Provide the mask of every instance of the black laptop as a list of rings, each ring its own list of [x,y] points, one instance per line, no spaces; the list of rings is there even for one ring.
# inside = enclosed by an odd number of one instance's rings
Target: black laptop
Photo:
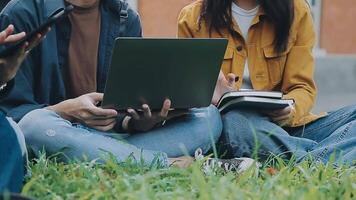
[[[127,110],[128,108],[141,109],[143,104],[148,104],[152,110],[156,110],[161,109],[163,101],[168,97],[172,102],[172,108],[177,109],[183,109],[199,107],[206,107],[210,105],[220,69],[226,49],[228,41],[225,39],[157,39],[135,38],[117,38],[114,50],[102,105],[105,108],[113,108],[119,110]]]

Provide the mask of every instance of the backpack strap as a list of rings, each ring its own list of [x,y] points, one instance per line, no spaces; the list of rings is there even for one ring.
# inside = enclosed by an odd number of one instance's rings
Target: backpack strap
[[[128,13],[129,6],[127,2],[123,0],[120,0],[120,22],[119,35],[120,37],[124,37],[126,34],[127,29]]]

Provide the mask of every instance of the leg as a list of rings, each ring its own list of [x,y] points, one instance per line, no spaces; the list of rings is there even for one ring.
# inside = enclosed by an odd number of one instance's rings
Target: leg
[[[356,160],[356,154],[355,150],[356,140],[356,106],[350,106],[330,113],[324,118],[318,120],[304,127],[294,128],[289,131],[292,135],[296,136],[310,139],[316,141],[317,143],[311,150],[310,155],[316,159],[321,161],[325,163],[329,161],[330,157],[335,153],[337,163],[339,161],[344,163],[351,164]]]
[[[161,163],[161,165],[166,166],[168,165],[167,156],[165,153],[145,150],[142,150],[134,146],[104,135],[99,132],[95,132],[80,126],[75,126],[70,122],[62,118],[54,112],[46,109],[38,109],[27,114],[19,123],[20,128],[23,130],[28,145],[37,153],[42,150],[44,150],[50,154],[62,152],[65,154],[66,158],[73,159],[78,159],[82,160],[84,155],[90,160],[99,159],[104,153],[111,152],[120,162],[130,157],[134,157],[138,162],[142,158],[147,166],[150,165],[157,157]]]
[[[4,190],[8,190],[12,192],[20,192],[23,179],[24,175],[24,168],[21,151],[16,134],[10,125],[7,119],[0,112],[0,192],[1,194]]]
[[[253,157],[255,152],[259,158],[263,160],[267,159],[271,154],[278,155],[288,159],[293,155],[294,155],[298,158],[304,157],[307,153],[307,149],[316,144],[314,141],[307,139],[290,136],[286,131],[274,123],[270,122],[269,118],[253,111],[241,110],[235,110],[229,112],[222,117],[224,127],[221,140],[223,144],[234,157]]]
[[[194,109],[186,116],[169,121],[164,127],[150,131],[150,132],[131,136],[125,139],[130,143],[140,148],[157,151],[161,151],[167,153],[168,156],[172,158],[182,156],[186,153],[192,156],[197,148],[202,148],[204,152],[207,152],[217,141],[221,133],[222,125],[220,115],[216,107],[212,106],[206,108]]]

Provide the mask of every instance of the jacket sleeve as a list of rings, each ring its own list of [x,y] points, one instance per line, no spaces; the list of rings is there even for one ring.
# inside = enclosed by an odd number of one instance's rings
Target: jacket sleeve
[[[41,105],[36,102],[34,92],[34,86],[35,62],[37,54],[35,48],[27,57],[21,66],[15,78],[15,83],[12,88],[11,92],[9,92],[7,96],[0,100],[0,109],[5,112],[8,116],[13,118],[17,122],[25,115],[29,112],[36,109],[44,107],[48,105]],[[25,12],[13,7],[7,7],[0,15],[0,28],[6,27],[10,24],[13,24],[15,27],[15,32],[19,32],[18,30],[29,32],[31,25],[26,22],[24,18],[28,17]]]
[[[142,31],[141,20],[139,14],[135,11],[129,7],[128,12],[127,30],[126,34],[128,38],[129,37],[142,37]]]
[[[303,125],[303,118],[309,115],[316,99],[316,86],[314,82],[314,71],[315,63],[312,51],[315,43],[316,37],[315,31],[314,29],[312,16],[309,9],[305,7],[305,11],[296,25],[296,30],[298,30],[295,43],[288,54],[284,74],[283,76],[282,91],[285,95],[285,98],[294,99],[295,103],[295,110],[292,118],[287,125],[294,127]]]
[[[186,7],[181,10],[181,11],[178,18],[178,35],[177,33],[178,38],[193,38],[194,36],[192,32],[191,26],[190,26],[188,18],[190,14],[188,10],[189,10],[188,7]]]

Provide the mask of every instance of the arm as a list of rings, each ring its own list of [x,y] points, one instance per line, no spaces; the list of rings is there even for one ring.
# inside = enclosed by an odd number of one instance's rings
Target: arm
[[[303,125],[302,123],[303,117],[307,116],[311,110],[316,100],[316,87],[313,79],[314,75],[314,59],[312,51],[315,43],[316,35],[314,29],[312,16],[308,8],[298,24],[298,30],[296,42],[289,52],[285,68],[285,71],[283,76],[282,91],[285,95],[285,98],[294,99],[295,101],[295,108],[292,112],[291,118],[287,124],[287,126],[298,126]]]
[[[19,67],[25,56],[24,47],[17,52],[17,54],[11,57],[7,58],[0,58],[0,99],[4,98],[11,90],[15,82],[11,79],[13,79]],[[8,43],[15,42],[20,40],[25,36],[24,32],[17,34],[12,35],[14,30],[14,29],[13,25],[9,25],[4,31],[0,32],[0,45],[3,45]],[[11,82],[9,81],[12,80]]]
[[[22,64],[14,80],[17,84],[14,84],[11,92],[5,97],[0,102],[0,109],[4,111],[11,117],[18,121],[26,114],[32,110],[40,108],[45,107],[45,105],[39,105],[36,101],[34,97],[33,86],[33,70],[35,63],[36,57],[32,54],[26,58]],[[0,16],[0,27],[7,27],[12,24],[17,28],[28,32],[33,24],[28,24],[24,18],[27,18],[28,13],[25,13],[19,10],[14,7],[12,7],[13,10],[9,11],[5,9]]]
[[[130,8],[129,7],[128,12],[127,29],[125,35],[127,37],[142,37],[142,29],[140,17],[137,12],[136,12]]]
[[[194,36],[192,32],[192,28],[190,26],[188,19],[189,15],[189,11],[186,10],[189,8],[183,8],[178,17],[178,32],[177,34],[178,38],[193,38]]]

